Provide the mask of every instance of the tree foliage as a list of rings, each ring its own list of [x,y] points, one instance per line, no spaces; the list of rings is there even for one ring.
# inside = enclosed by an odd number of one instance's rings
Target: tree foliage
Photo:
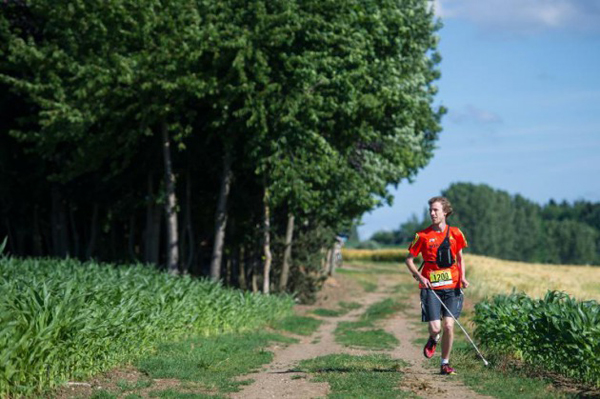
[[[88,1],[11,0],[0,3],[0,77],[2,110],[0,163],[2,187],[11,193],[2,197],[0,236],[8,235],[10,252],[23,255],[64,255],[105,260],[139,260],[154,263],[167,263],[174,225],[179,227],[180,271],[206,275],[215,238],[215,211],[227,216],[223,237],[222,277],[229,282],[250,288],[263,278],[260,268],[265,206],[269,207],[274,247],[285,232],[288,215],[294,214],[299,231],[294,248],[289,290],[305,286],[297,278],[314,274],[318,282],[322,250],[332,244],[336,232],[349,230],[362,213],[392,199],[387,188],[413,176],[431,159],[444,108],[433,107],[440,57],[436,50],[438,25],[426,0],[283,1],[187,0],[136,2],[132,0]],[[219,199],[219,188],[224,175],[232,180],[226,203]],[[161,220],[161,206],[173,196],[164,212],[177,212],[176,225]],[[276,278],[281,255],[276,254],[273,274]],[[161,151],[167,141],[174,145],[168,153]],[[224,159],[230,159],[231,169],[224,172]],[[323,241],[319,244],[307,238],[312,234]]]
[[[454,211],[448,220],[448,224],[460,227],[467,237],[470,252],[502,259],[561,264],[600,264],[600,204],[583,201],[576,201],[570,204],[565,201],[559,204],[552,200],[545,205],[540,205],[527,199],[520,195],[512,195],[484,184],[454,183],[440,193],[449,199],[452,204]],[[426,210],[420,220],[414,215],[397,229],[391,232],[377,232],[370,238],[382,244],[405,245],[411,241],[415,233],[432,224]]]

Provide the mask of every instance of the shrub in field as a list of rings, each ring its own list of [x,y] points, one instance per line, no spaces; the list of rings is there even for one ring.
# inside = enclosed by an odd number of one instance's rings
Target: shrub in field
[[[342,254],[344,261],[361,261],[384,262],[404,262],[409,252],[405,249],[342,249]]]
[[[290,314],[293,302],[289,297],[264,296],[224,288],[220,284],[188,277],[175,277],[143,265],[122,267],[70,260],[0,258],[0,373],[0,396],[31,395],[70,379],[80,379],[148,352],[161,340],[174,339],[193,334],[211,334],[255,328]]]
[[[488,346],[502,352],[514,354],[529,363],[593,385],[600,386],[600,363],[597,358],[600,351],[600,305],[594,301],[578,301],[561,292],[549,291],[543,299],[532,299],[524,294],[500,295],[477,304],[475,310],[476,336]]]

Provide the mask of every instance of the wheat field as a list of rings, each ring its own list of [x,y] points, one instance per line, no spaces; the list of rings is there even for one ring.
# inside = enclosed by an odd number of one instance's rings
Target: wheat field
[[[510,293],[513,289],[524,292],[528,295],[535,298],[541,297],[549,290],[556,290],[563,291],[580,300],[594,299],[600,302],[600,267],[596,266],[540,264],[501,260],[477,255],[465,255],[467,277],[472,285],[470,289],[477,296],[481,297],[504,293]]]
[[[467,277],[471,284],[469,289],[470,295],[480,298],[497,294],[510,293],[514,290],[525,293],[530,296],[536,298],[542,297],[549,290],[563,291],[580,300],[594,299],[600,302],[600,266],[564,265],[540,264],[503,260],[477,255],[466,254],[465,258],[467,273]],[[404,260],[407,254],[406,249],[357,250],[353,249],[343,249],[344,262],[398,262],[401,272],[406,271]]]

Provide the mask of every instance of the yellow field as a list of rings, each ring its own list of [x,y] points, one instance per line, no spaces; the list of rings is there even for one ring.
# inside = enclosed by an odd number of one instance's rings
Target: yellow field
[[[560,265],[538,264],[502,260],[476,255],[465,255],[467,277],[472,285],[469,289],[475,296],[482,297],[502,293],[510,293],[513,289],[524,292],[529,296],[538,298],[542,296],[549,290],[565,291],[570,295],[580,300],[593,299],[600,301],[600,266]]]
[[[518,292],[524,292],[528,295],[535,298],[542,297],[549,290],[565,291],[570,295],[580,300],[593,299],[600,301],[600,266],[561,265],[537,264],[513,261],[500,260],[483,256],[466,254],[465,259],[467,270],[467,276],[472,286],[468,289],[470,296],[478,298],[503,293],[510,293],[514,289]],[[406,249],[359,250],[354,249],[342,249],[344,262],[398,262],[400,272],[406,271],[404,260],[408,253]]]
[[[354,249],[342,248],[342,254],[344,261],[364,261],[387,262],[404,261],[409,252],[405,249],[379,249],[375,250],[363,249]]]

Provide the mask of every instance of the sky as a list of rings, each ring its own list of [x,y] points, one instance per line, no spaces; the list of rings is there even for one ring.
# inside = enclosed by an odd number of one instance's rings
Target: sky
[[[363,216],[359,234],[362,240],[368,239],[375,231],[396,229],[413,215],[421,218],[429,199],[456,182],[483,184],[543,204],[551,200],[572,202],[577,200],[600,201],[600,0],[434,0],[434,7],[444,26],[438,33],[440,40],[438,49],[442,56],[436,105],[443,105],[449,109],[442,121],[443,128],[433,158],[411,183],[404,181],[396,188],[389,187],[395,198],[393,205],[381,207]]]

